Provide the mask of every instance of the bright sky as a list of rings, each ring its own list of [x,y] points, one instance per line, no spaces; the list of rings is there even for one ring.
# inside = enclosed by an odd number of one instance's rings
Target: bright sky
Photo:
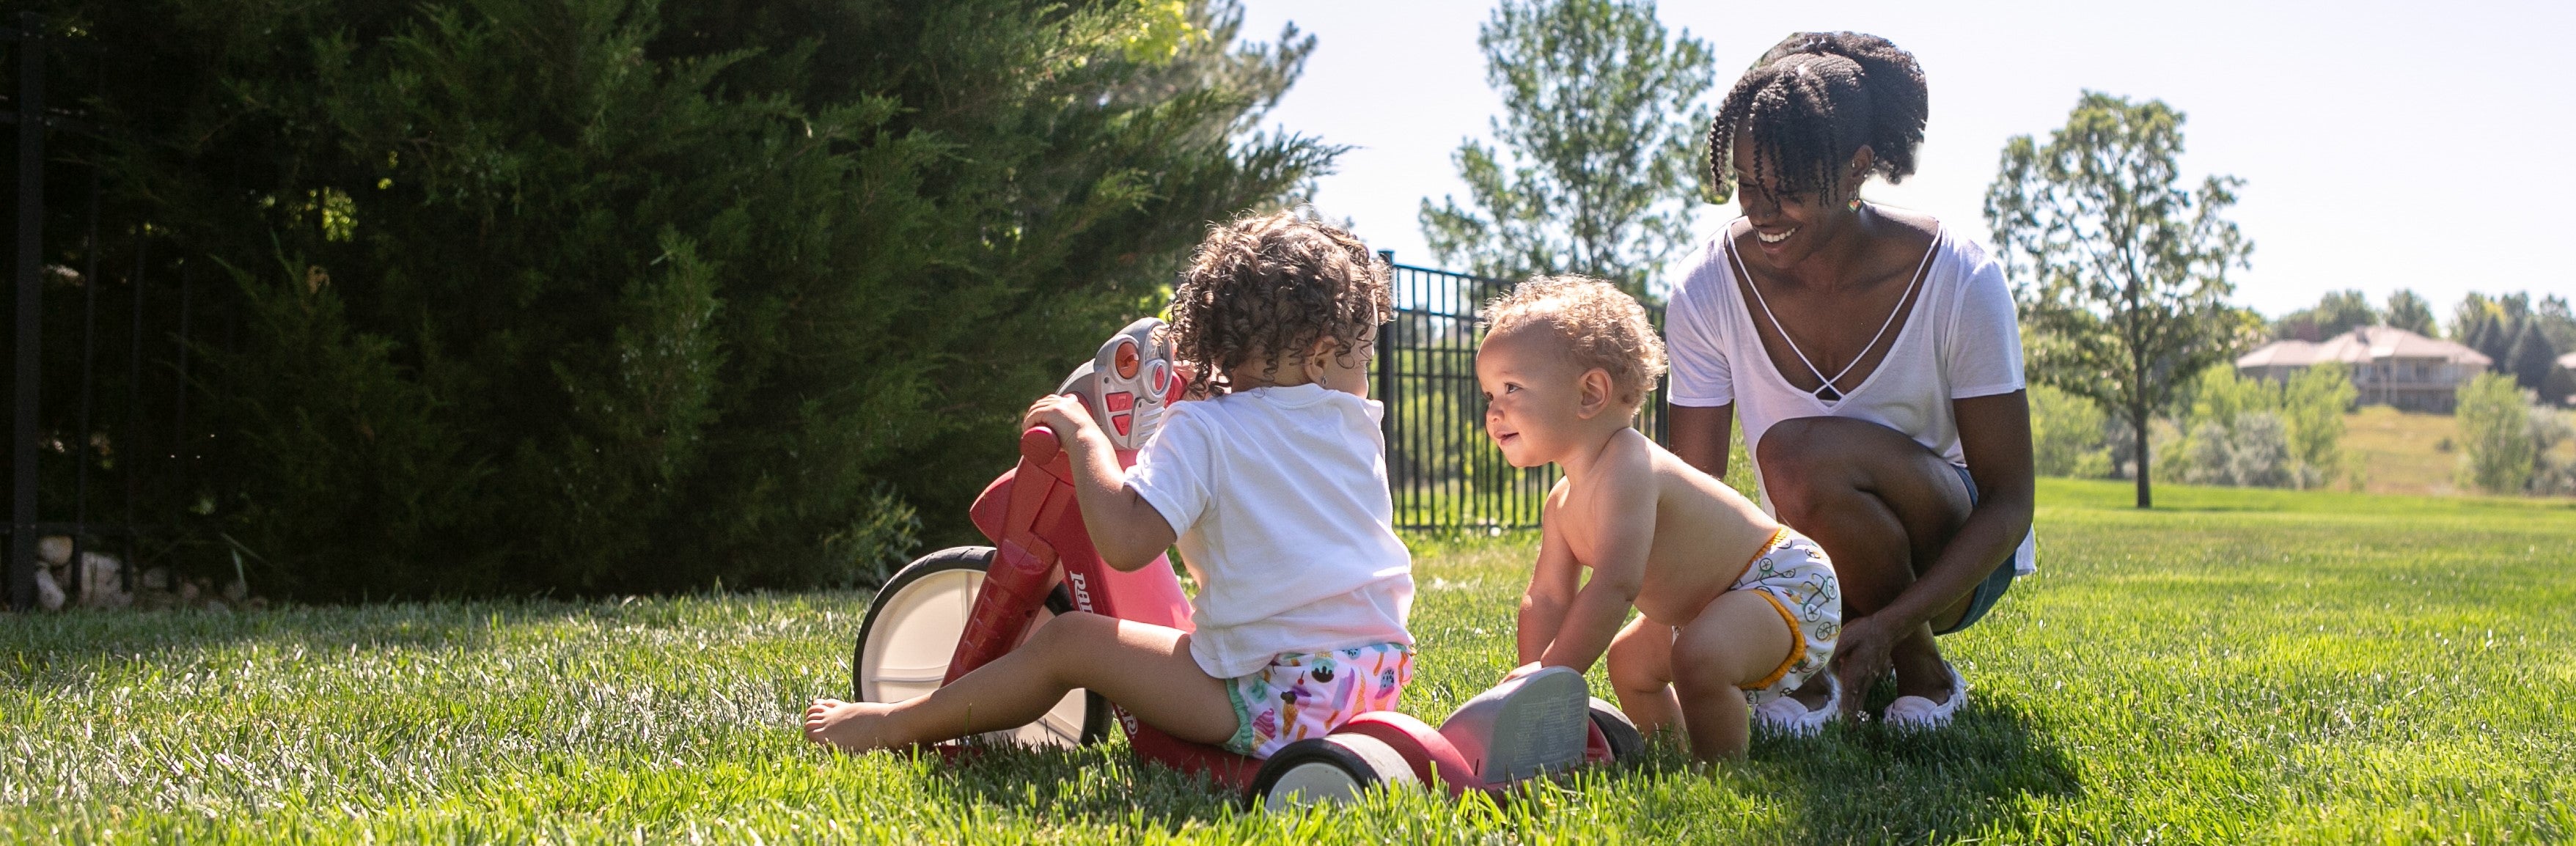
[[[2314,303],[2325,291],[2359,287],[2379,303],[2395,288],[2413,287],[2444,317],[2466,291],[2576,294],[2570,199],[2576,199],[2576,80],[2564,61],[2576,40],[2576,2],[2498,0],[2435,3],[2358,0],[2333,4],[2204,0],[2106,4],[2008,0],[1720,3],[1665,1],[1661,19],[1711,43],[1721,70],[1715,98],[1765,49],[1793,31],[1854,30],[1881,35],[1917,55],[1927,75],[1933,106],[1917,174],[1901,185],[1873,184],[1872,199],[1926,211],[1984,240],[1981,202],[2006,137],[2054,130],[2087,87],[2136,99],[2160,98],[2187,114],[2185,178],[2216,172],[2247,179],[2233,217],[2256,244],[2252,271],[2238,274],[2238,301],[2273,315]],[[1273,114],[1277,124],[1355,148],[1321,184],[1315,203],[1326,216],[1352,218],[1361,236],[1406,264],[1432,263],[1415,218],[1422,197],[1466,196],[1449,157],[1465,136],[1484,137],[1501,101],[1486,85],[1476,35],[1492,4],[1449,0],[1247,0],[1245,35],[1267,41],[1289,20],[1320,38],[1305,75]],[[1703,232],[1737,215],[1732,206],[1702,216]]]

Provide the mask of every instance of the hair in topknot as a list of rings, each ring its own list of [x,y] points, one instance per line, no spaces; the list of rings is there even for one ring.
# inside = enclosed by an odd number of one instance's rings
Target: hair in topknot
[[[1582,369],[1600,368],[1609,375],[1616,393],[1614,401],[1633,410],[1651,394],[1667,367],[1665,348],[1645,309],[1635,299],[1607,281],[1577,275],[1533,277],[1487,303],[1481,315],[1488,326],[1488,338],[1525,326],[1546,328],[1562,345],[1563,354]]]
[[[1729,90],[1708,137],[1707,187],[1712,202],[1729,201],[1739,177],[1733,166],[1734,149],[1739,140],[1751,143],[1756,164],[1786,192],[1834,193],[1841,190],[1847,161],[1864,145],[1874,151],[1872,172],[1894,183],[1913,173],[1928,114],[1928,88],[1916,58],[1882,37],[1850,32],[1794,34],[1771,49]]]
[[[1341,228],[1286,211],[1247,216],[1213,227],[1181,274],[1170,308],[1170,334],[1177,358],[1192,365],[1192,393],[1219,388],[1218,376],[1261,366],[1266,378],[1280,352],[1290,352],[1291,363],[1302,367],[1304,354],[1320,339],[1333,339],[1335,357],[1353,354],[1373,328],[1393,315],[1386,263],[1355,236]]]

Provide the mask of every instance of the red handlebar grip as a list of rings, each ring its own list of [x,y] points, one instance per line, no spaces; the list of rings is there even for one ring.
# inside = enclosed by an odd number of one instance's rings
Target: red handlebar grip
[[[1023,457],[1032,462],[1041,465],[1048,463],[1061,451],[1059,440],[1053,431],[1046,427],[1041,426],[1030,428],[1024,431],[1020,440],[1020,451]]]

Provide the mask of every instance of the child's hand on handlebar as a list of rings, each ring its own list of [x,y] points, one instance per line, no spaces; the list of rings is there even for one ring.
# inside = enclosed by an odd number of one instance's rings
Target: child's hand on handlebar
[[[1069,444],[1079,440],[1086,431],[1096,432],[1098,428],[1085,402],[1078,396],[1071,394],[1052,394],[1037,400],[1024,415],[1022,429],[1043,426],[1054,432],[1060,442]]]

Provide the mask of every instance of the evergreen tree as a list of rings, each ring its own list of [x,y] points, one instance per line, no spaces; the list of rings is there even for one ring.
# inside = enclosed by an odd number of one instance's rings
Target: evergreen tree
[[[1118,324],[1159,307],[1157,290],[1209,222],[1271,204],[1329,164],[1335,148],[1258,127],[1262,115],[1295,78],[1313,42],[1288,30],[1277,43],[1237,45],[1238,11],[1229,3],[864,0],[477,0],[348,4],[152,0],[59,8],[119,59],[97,86],[116,216],[163,231],[196,262],[231,268],[236,339],[203,350],[212,368],[198,386],[220,432],[189,494],[212,504],[207,523],[257,550],[262,590],[307,598],[541,591],[594,592],[865,582],[923,540],[964,540],[963,504],[1014,455],[1017,413]]]
[[[2534,313],[2536,323],[2552,348],[2562,353],[2576,350],[2576,309],[2572,309],[2569,301],[2565,296],[2551,295],[2543,300]]]
[[[2549,341],[2537,319],[2526,319],[2522,324],[2506,355],[2497,362],[2502,372],[2511,376],[2519,387],[2536,392],[2545,390],[2558,353]]]
[[[1446,196],[1438,206],[1423,198],[1418,220],[1437,261],[1479,275],[1513,280],[1531,274],[1581,273],[1613,281],[1633,294],[1646,295],[1669,259],[1694,241],[1696,137],[1711,119],[1705,107],[1694,105],[1715,81],[1709,49],[1686,31],[1672,37],[1656,19],[1653,0],[1505,0],[1479,31],[1489,84],[1503,94],[1505,114],[1490,124],[1499,151],[1471,139],[1452,158],[1469,189],[1469,208]]]

